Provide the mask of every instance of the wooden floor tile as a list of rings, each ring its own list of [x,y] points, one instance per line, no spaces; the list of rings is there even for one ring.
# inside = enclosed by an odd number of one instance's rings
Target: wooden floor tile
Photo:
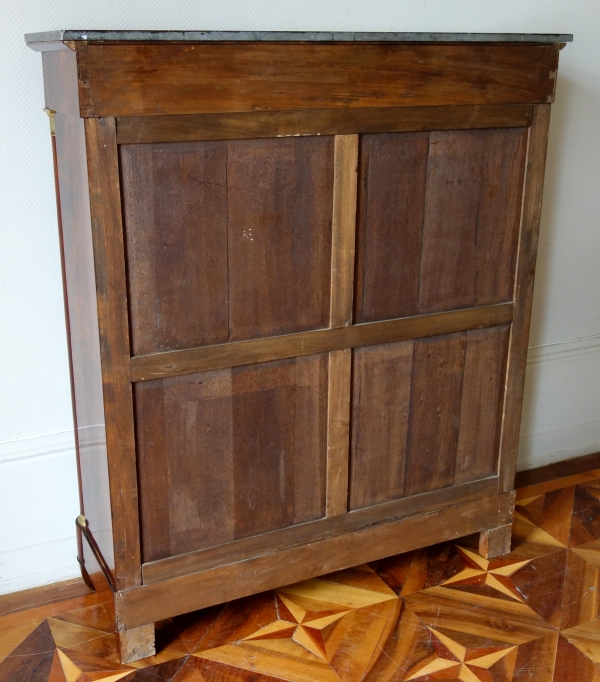
[[[156,624],[157,655],[125,666],[119,662],[111,595],[106,592],[76,596],[49,604],[37,604],[0,615],[0,682],[227,682],[382,682],[452,680],[463,682],[600,682],[600,470],[535,485],[518,492],[511,554],[488,561],[479,555],[476,535],[323,576]]]

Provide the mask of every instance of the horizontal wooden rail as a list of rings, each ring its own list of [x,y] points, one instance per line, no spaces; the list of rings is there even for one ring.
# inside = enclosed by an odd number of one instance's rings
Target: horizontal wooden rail
[[[135,382],[244,365],[357,347],[381,344],[506,324],[512,321],[513,303],[500,304],[361,324],[342,328],[321,330],[166,352],[131,357],[131,379]]]
[[[142,566],[144,584],[149,584],[286,549],[292,547],[363,529],[378,523],[410,517],[420,513],[428,513],[449,505],[463,503],[494,495],[498,492],[499,480],[497,476],[466,483],[382,503],[337,516],[308,522],[192,552],[147,563]]]
[[[423,532],[426,527],[427,541],[434,544],[510,523],[513,517],[514,493],[505,493],[450,506],[426,515],[418,514],[409,518],[382,523],[365,529],[336,536],[271,553],[121,592],[115,596],[115,602],[119,628],[132,628],[277,587],[354,566],[358,557],[366,563],[399,553],[414,550],[424,545]]]
[[[532,105],[460,105],[448,106],[349,109],[301,110],[291,111],[149,116],[129,116],[117,118],[117,142],[121,144],[262,138],[304,135],[341,135],[362,133],[411,132],[417,131],[509,127],[526,127],[532,123]]]

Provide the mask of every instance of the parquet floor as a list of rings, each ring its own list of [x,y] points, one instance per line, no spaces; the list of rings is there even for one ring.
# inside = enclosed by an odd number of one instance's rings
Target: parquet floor
[[[600,473],[596,471],[519,490],[512,554],[488,562],[476,553],[474,538],[463,539],[332,574],[157,624],[157,656],[127,666],[119,665],[109,593],[92,594],[0,616],[0,682],[111,682],[124,679],[128,682],[326,682],[459,680],[463,682],[600,682]]]

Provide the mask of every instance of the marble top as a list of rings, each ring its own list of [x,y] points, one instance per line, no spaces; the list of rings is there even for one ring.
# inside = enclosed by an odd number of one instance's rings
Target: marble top
[[[574,36],[567,34],[478,33],[423,33],[375,32],[282,32],[260,31],[196,31],[88,30],[58,30],[53,31],[25,34],[25,40],[27,44],[44,42],[67,41],[190,41],[194,42],[227,41],[256,41],[279,42],[291,41],[310,42],[462,42],[545,43],[558,43],[571,42]]]

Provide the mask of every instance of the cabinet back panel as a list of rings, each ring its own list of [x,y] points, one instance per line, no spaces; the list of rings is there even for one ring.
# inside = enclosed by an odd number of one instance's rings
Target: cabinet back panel
[[[349,509],[355,509],[488,477],[496,474],[502,399],[509,326],[502,326],[354,350],[352,397],[352,421]]]
[[[328,327],[333,179],[333,137],[307,137],[303,138],[127,145],[120,146],[128,265],[133,355],[137,355]]]
[[[136,422],[142,530],[143,562],[150,561],[224,543],[323,517],[325,501],[325,465],[327,400],[327,354],[312,356],[150,381],[135,385]]]
[[[361,136],[355,322],[362,322],[510,301],[512,296],[528,129],[514,128],[422,133],[369,134]]]

